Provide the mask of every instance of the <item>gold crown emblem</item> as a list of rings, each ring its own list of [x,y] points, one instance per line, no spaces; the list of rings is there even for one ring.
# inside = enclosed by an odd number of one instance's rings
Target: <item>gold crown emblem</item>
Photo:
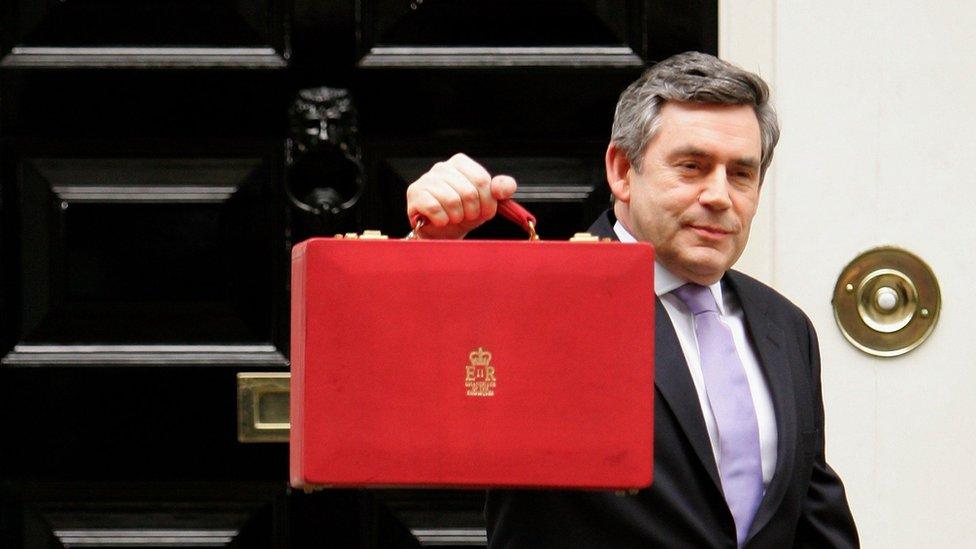
[[[492,354],[481,346],[479,348],[471,352],[469,355],[470,364],[474,366],[488,366],[492,358]]]
[[[494,392],[497,382],[495,367],[490,365],[492,354],[483,347],[479,347],[469,353],[469,363],[465,367],[465,381],[466,395],[474,397],[490,397],[494,396]]]

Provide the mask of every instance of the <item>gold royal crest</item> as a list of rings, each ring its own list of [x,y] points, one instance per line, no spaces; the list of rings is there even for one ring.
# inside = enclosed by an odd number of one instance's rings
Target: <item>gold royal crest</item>
[[[467,396],[482,397],[490,397],[494,395],[494,389],[496,385],[495,367],[490,365],[492,354],[482,347],[470,352],[469,357],[469,364],[465,366],[465,386],[467,390]]]

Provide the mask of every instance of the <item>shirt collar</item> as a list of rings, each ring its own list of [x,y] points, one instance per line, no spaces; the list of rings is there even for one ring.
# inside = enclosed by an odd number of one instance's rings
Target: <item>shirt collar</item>
[[[681,278],[674,274],[659,262],[655,260],[654,269],[654,276],[655,294],[659,297],[668,293],[689,282]],[[725,315],[726,311],[721,284],[720,280],[707,287],[712,293],[721,315]],[[633,243],[638,241],[627,230],[618,219],[612,228],[621,243]]]

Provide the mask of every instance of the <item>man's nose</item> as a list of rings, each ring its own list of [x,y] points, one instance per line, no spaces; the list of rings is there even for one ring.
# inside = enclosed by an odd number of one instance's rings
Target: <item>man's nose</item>
[[[699,196],[699,202],[704,206],[712,209],[723,210],[731,207],[732,203],[730,196],[730,184],[724,166],[717,166],[708,177],[704,179],[702,191]]]

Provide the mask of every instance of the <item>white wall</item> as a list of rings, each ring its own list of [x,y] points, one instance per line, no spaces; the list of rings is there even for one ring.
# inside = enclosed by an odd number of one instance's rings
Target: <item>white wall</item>
[[[753,241],[738,267],[773,284],[809,313],[821,336],[829,460],[844,478],[864,547],[976,547],[976,475],[971,472],[976,451],[976,342],[969,317],[976,308],[976,291],[970,281],[976,270],[976,180],[976,31],[976,2],[848,1],[720,1],[720,55],[751,70],[758,70],[771,84],[784,133],[764,193]],[[871,358],[847,345],[834,322],[830,302],[832,288],[842,268],[860,252],[887,243],[913,250],[932,266],[942,285],[944,312],[930,340],[907,356],[891,359]]]

